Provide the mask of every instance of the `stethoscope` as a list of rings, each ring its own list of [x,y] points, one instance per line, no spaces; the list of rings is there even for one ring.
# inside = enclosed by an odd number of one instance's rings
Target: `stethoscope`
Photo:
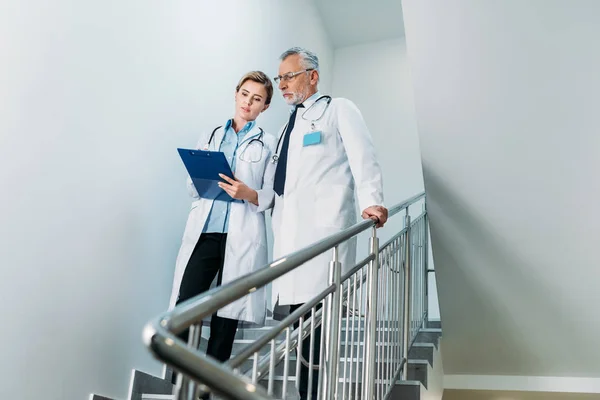
[[[331,96],[325,95],[320,97],[308,108],[303,112],[301,116],[303,120],[309,120],[305,116],[307,112],[308,112],[318,103],[325,98],[326,103],[325,107],[319,117],[316,119],[311,120],[310,128],[314,132],[316,125],[314,124],[322,119],[330,104],[332,100]],[[286,135],[283,134],[279,137],[275,153],[271,159],[271,163],[276,164],[280,156],[278,155],[282,138]],[[285,132],[287,128],[288,124],[286,125],[281,132]]]
[[[250,140],[246,145],[245,149],[249,147],[254,141],[258,142],[262,146],[261,150],[264,149],[264,140],[263,142],[264,133],[263,129],[259,127],[260,132],[257,138],[256,137]],[[208,150],[211,143],[217,130],[223,127],[221,126],[217,126],[212,132],[206,145],[205,144],[204,150]]]

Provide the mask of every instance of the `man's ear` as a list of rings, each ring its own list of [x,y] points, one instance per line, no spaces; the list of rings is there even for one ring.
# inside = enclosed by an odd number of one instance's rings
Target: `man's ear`
[[[310,82],[312,85],[316,85],[318,83],[319,77],[319,72],[316,70],[312,70],[311,73],[311,77]]]

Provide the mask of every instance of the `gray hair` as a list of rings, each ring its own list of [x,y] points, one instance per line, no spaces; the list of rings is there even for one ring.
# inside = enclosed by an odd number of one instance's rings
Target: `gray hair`
[[[296,54],[300,56],[302,60],[302,64],[305,69],[313,69],[319,72],[319,60],[316,54],[306,49],[299,47],[292,47],[281,54],[280,58],[281,62],[291,55],[296,55]]]

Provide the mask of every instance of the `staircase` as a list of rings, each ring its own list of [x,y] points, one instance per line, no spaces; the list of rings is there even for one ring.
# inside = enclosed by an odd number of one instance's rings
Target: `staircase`
[[[429,257],[427,212],[423,202],[421,211],[413,220],[408,208],[425,199],[423,192],[389,209],[390,218],[404,210],[404,228],[380,245],[377,231],[372,220],[366,220],[269,264],[259,271],[198,296],[153,319],[144,330],[144,342],[157,359],[181,371],[183,379],[173,388],[169,370],[160,378],[133,370],[128,400],[154,399],[193,400],[192,392],[209,389],[205,385],[234,399],[299,399],[296,386],[300,363],[295,357],[301,346],[313,346],[313,341],[306,340],[319,325],[322,331],[320,362],[310,374],[319,376],[319,400],[440,399],[442,394],[442,368],[440,354],[441,325],[428,321],[428,261]],[[206,341],[198,337],[198,322],[213,314],[220,308],[267,284],[326,252],[332,254],[328,286],[318,295],[279,322],[269,318],[265,327],[239,329],[234,343],[232,359],[225,364],[218,363],[205,355]],[[369,255],[352,267],[343,269],[338,259],[338,246],[365,231],[370,231]],[[190,342],[186,344],[177,338],[176,333],[191,328]],[[108,399],[93,394],[91,400]],[[199,341],[200,352],[192,350]],[[292,328],[298,322],[301,328]]]
[[[440,321],[429,321],[426,328],[420,330],[409,352],[408,367],[408,377],[406,381],[398,380],[389,400],[400,400],[441,399],[443,372],[440,351],[442,331]],[[129,393],[127,399],[114,399],[94,394],[90,396],[90,400],[173,400],[173,386],[170,379],[171,373],[168,369],[162,379],[135,369],[132,374]],[[295,377],[296,359],[295,355],[291,353],[289,363],[289,374],[286,397],[282,397],[284,363],[280,362],[277,366],[274,378],[274,393],[277,398],[289,400],[295,400],[299,398],[295,389]],[[255,328],[239,329],[234,343],[233,356],[237,354],[242,348],[264,334],[276,322],[268,318],[265,328]],[[343,345],[340,354],[340,386],[344,383],[343,361],[346,360]],[[347,395],[344,400],[356,399],[355,395],[347,390]],[[205,352],[206,340],[202,338],[200,349]],[[267,377],[259,382],[263,387],[267,388]],[[342,342],[347,331],[344,323],[342,330]],[[250,362],[240,369],[251,368]],[[284,337],[279,337],[279,343]],[[355,336],[359,333],[355,330]]]

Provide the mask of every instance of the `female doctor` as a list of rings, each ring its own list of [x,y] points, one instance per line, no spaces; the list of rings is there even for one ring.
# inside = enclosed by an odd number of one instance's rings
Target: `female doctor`
[[[263,72],[255,71],[243,75],[235,90],[235,109],[233,118],[201,137],[197,149],[224,152],[235,176],[235,181],[223,175],[224,181],[218,184],[224,191],[215,201],[199,197],[190,178],[187,183],[190,194],[193,200],[176,263],[170,308],[210,289],[214,280],[216,285],[225,284],[265,266],[268,260],[264,211],[273,196],[272,184],[268,186],[262,183],[272,181],[271,168],[266,169],[276,144],[276,138],[266,133],[256,125],[255,119],[269,107],[273,92],[271,80]],[[239,320],[260,324],[264,323],[266,312],[266,295],[262,288],[224,307],[211,317],[207,354],[223,362],[230,358],[234,339]],[[187,331],[180,336],[187,341]]]

